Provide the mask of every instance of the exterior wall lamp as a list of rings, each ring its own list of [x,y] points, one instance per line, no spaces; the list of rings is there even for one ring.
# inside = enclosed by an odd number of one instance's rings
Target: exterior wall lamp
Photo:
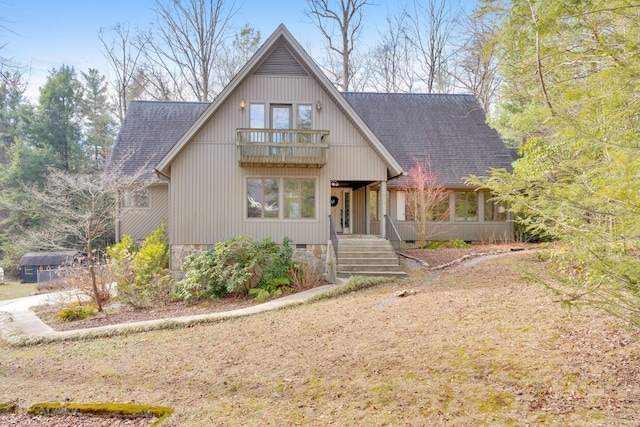
[[[322,108],[321,102],[319,100],[317,101],[315,106],[316,106],[317,111],[320,111]]]
[[[239,105],[240,109],[244,111],[246,107],[246,103],[244,99],[245,98],[242,98]]]

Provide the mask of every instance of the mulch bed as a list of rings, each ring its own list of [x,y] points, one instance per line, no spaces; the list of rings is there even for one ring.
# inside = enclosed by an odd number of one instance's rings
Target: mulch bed
[[[251,306],[258,304],[253,297],[242,295],[236,295],[217,300],[208,301],[193,305],[178,301],[168,302],[164,304],[148,308],[137,308],[115,302],[110,302],[104,306],[104,311],[90,318],[70,321],[58,321],[54,319],[55,314],[63,307],[52,305],[47,305],[36,308],[36,314],[47,324],[57,331],[76,330],[124,323],[222,312],[234,310]],[[508,252],[513,250],[532,249],[538,245],[524,243],[511,243],[507,244],[473,244],[467,249],[444,248],[435,250],[408,248],[400,250],[409,257],[400,257],[405,269],[409,270],[417,268],[426,269],[434,269],[449,266],[466,259],[492,254]],[[412,259],[419,259],[429,266],[420,265]]]

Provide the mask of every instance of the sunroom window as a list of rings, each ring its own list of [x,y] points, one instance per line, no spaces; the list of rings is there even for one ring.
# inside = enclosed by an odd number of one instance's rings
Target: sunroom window
[[[460,222],[465,221],[478,221],[478,194],[474,191],[455,192],[455,220]]]
[[[485,199],[484,206],[484,220],[488,222],[503,222],[507,220],[507,209],[505,204],[497,201],[489,192],[484,194]]]

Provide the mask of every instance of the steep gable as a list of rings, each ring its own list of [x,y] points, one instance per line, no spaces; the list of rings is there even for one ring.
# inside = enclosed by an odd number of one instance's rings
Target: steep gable
[[[308,75],[315,79],[329,96],[350,119],[354,125],[364,136],[378,156],[382,159],[386,166],[390,176],[395,176],[402,173],[402,169],[396,160],[365,124],[313,60],[305,51],[282,23],[209,106],[172,148],[164,155],[157,165],[156,170],[161,175],[169,177],[170,173],[170,165],[192,139],[206,126],[209,121],[242,84],[249,77],[258,71],[262,73],[293,73],[292,76],[299,75]]]

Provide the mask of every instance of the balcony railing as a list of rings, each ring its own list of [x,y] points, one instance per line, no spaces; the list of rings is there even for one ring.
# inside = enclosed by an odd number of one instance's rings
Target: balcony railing
[[[321,167],[327,163],[329,145],[327,141],[328,130],[267,129],[266,129],[237,129],[237,145],[239,153],[239,161],[241,166],[254,166],[285,167],[289,166],[304,167]]]

